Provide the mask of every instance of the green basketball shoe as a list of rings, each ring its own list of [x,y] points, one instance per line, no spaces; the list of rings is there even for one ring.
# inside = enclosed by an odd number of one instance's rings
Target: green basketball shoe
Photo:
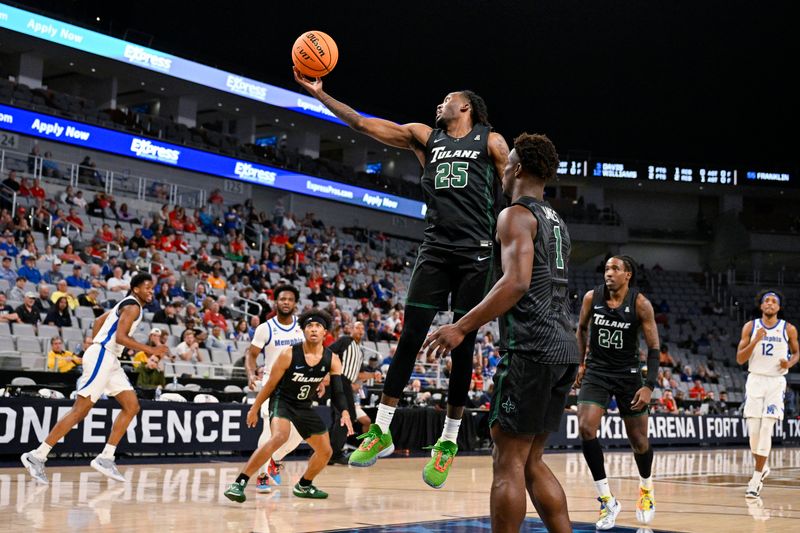
[[[378,458],[391,455],[394,451],[394,447],[390,431],[383,433],[378,424],[371,424],[367,432],[356,438],[363,440],[358,449],[349,456],[349,465],[359,467],[368,467],[374,464]]]
[[[245,490],[246,484],[242,484],[234,482],[225,490],[224,494],[228,499],[239,503],[243,503],[246,499]]]
[[[445,483],[454,458],[459,450],[455,442],[439,439],[435,445],[425,449],[431,449],[431,458],[425,466],[423,470],[423,480],[430,486],[436,489],[441,488]]]
[[[302,486],[298,482],[293,488],[293,494],[297,497],[303,498],[320,499],[324,499],[328,498],[328,493],[317,488],[314,485]]]

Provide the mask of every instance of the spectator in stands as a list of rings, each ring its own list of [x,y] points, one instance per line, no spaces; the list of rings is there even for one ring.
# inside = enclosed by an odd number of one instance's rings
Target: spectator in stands
[[[194,330],[196,334],[201,329],[203,325],[202,321],[202,317],[198,311],[197,306],[193,303],[187,303],[185,310],[185,315],[183,318],[184,327]]]
[[[667,388],[664,392],[659,402],[659,411],[663,413],[674,414],[678,414],[677,402],[673,397],[672,390]]]
[[[53,337],[51,340],[51,349],[48,354],[48,361],[47,365],[48,369],[63,373],[70,372],[76,369],[78,365],[82,365],[82,359],[71,352],[65,349],[63,340],[59,337]]]
[[[48,244],[54,248],[62,250],[66,248],[70,243],[69,239],[63,232],[61,226],[54,226],[53,232],[48,241]]]
[[[56,261],[57,255],[53,252],[53,248],[50,244],[46,245],[44,253],[38,259],[52,263]]]
[[[706,396],[706,392],[700,379],[696,379],[694,382],[694,386],[689,390],[689,395],[690,399],[695,400],[703,400]]]
[[[72,326],[72,322],[69,302],[65,296],[61,296],[55,301],[55,305],[48,313],[44,321],[45,324],[49,325],[53,325],[60,328]]]
[[[138,375],[137,379],[136,386],[143,389],[148,389],[166,386],[166,380],[164,372],[162,359],[155,355],[150,355],[145,364],[140,365],[136,370]]]
[[[112,277],[108,279],[106,287],[108,291],[115,292],[119,292],[123,293],[128,291],[130,289],[129,280],[123,277],[123,271],[121,267],[118,266],[114,268]]]
[[[26,293],[25,286],[28,280],[23,276],[18,276],[15,281],[14,286],[10,290],[8,296],[10,300],[19,302],[23,301]]]
[[[43,275],[43,280],[48,284],[53,285],[57,285],[60,281],[64,280],[64,276],[61,271],[61,267],[62,261],[56,257],[52,262],[50,270]]]
[[[91,288],[91,284],[88,280],[83,277],[82,272],[82,268],[80,264],[75,264],[73,267],[73,273],[66,278],[67,285],[71,287],[77,287],[83,289],[87,289]]]
[[[23,303],[16,308],[16,313],[22,323],[29,324],[36,326],[41,321],[41,317],[34,305],[37,297],[36,293],[29,291],[24,294],[23,299],[22,298]]]
[[[24,264],[17,272],[18,276],[23,277],[34,284],[38,284],[42,280],[42,275],[36,267],[36,257],[32,255],[27,255],[24,260]]]
[[[226,341],[224,329],[217,325],[213,325],[204,343],[206,348],[211,349],[226,349],[229,345]]]
[[[9,323],[14,323],[21,322],[20,318],[11,306],[7,304],[7,298],[4,292],[0,292],[0,323],[4,322]]]
[[[176,303],[172,301],[167,301],[162,309],[155,313],[153,317],[153,322],[155,323],[173,325],[178,325],[178,318],[177,314]]]
[[[76,208],[70,208],[68,214],[65,218],[65,222],[76,229],[81,232],[85,229],[85,225],[83,221],[78,214]]]
[[[44,283],[40,283],[38,287],[38,294],[34,302],[34,307],[38,313],[47,313],[50,309],[52,307],[52,303],[50,299],[50,287]]]
[[[105,311],[105,310],[99,301],[99,289],[92,287],[86,292],[78,296],[79,305],[85,307],[91,307],[95,317],[101,316]]]
[[[74,310],[79,305],[77,300],[72,294],[68,292],[68,288],[66,280],[60,280],[56,286],[58,290],[54,291],[51,297],[51,301],[53,304],[57,304],[59,299],[63,297],[67,299],[68,305],[70,309]]]
[[[687,365],[685,365],[680,375],[680,380],[683,382],[690,383],[693,381],[692,376],[692,371],[691,366]]]
[[[31,197],[31,186],[29,178],[22,178],[20,182],[20,189],[18,193],[18,197]]]
[[[703,401],[703,403],[708,405],[707,410],[707,414],[718,414],[716,415],[726,414],[720,402],[715,399],[714,391],[709,391],[706,397]]]
[[[660,348],[659,361],[659,366],[666,367],[675,368],[677,365],[674,359],[669,353],[668,347],[666,343],[662,343]]]
[[[46,191],[42,188],[40,179],[37,179],[31,189],[31,196],[36,199],[44,199],[46,195]]]
[[[14,170],[10,170],[6,179],[2,182],[4,186],[10,189],[15,193],[19,192],[21,186],[17,178],[16,171]]]
[[[133,224],[139,224],[140,220],[132,214],[129,210],[127,203],[122,203],[119,208],[118,215],[119,220],[129,222]]]
[[[145,345],[152,347],[156,347],[164,344],[161,340],[162,330],[158,328],[152,328],[148,334],[148,338]],[[149,356],[143,351],[139,351],[134,356],[132,360],[133,367],[136,369],[146,364],[149,358]]]
[[[14,235],[9,231],[11,230],[6,230],[6,233],[0,237],[0,252],[3,252],[3,255],[8,256],[12,258],[16,258],[19,253],[19,249],[16,245],[16,239]]]
[[[93,185],[102,185],[102,182],[96,168],[96,164],[89,155],[86,155],[79,165],[79,169],[78,174],[79,178],[84,178],[83,181]]]
[[[15,269],[12,267],[13,263],[11,257],[5,256],[2,259],[2,267],[0,267],[0,279],[4,279],[8,281],[9,285],[13,284],[17,278],[17,274]]]
[[[77,265],[81,265],[85,264],[84,260],[76,253],[73,244],[68,244],[64,247],[64,251],[59,257],[63,262],[76,264]]]
[[[248,324],[246,319],[242,318],[236,324],[233,331],[229,334],[229,339],[239,342],[247,342],[251,340],[251,336],[249,330]]]
[[[204,362],[203,356],[200,350],[199,343],[196,338],[195,331],[188,328],[181,333],[181,342],[176,347],[174,352],[181,360],[189,362]]]
[[[227,286],[227,282],[224,277],[225,275],[221,268],[215,268],[209,275],[207,279],[208,284],[214,289],[225,290]],[[215,266],[219,263],[215,263]]]

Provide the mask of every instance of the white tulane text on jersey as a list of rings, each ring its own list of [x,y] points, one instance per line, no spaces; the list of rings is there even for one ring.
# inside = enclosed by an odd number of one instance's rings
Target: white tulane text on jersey
[[[103,349],[109,352],[119,359],[125,347],[116,343],[116,333],[118,328],[121,308],[128,305],[135,305],[139,312],[137,319],[132,322],[128,335],[132,335],[143,318],[143,314],[141,306],[136,298],[132,295],[124,298],[117,303],[109,313],[98,333],[94,338],[93,342],[100,345]]]
[[[258,326],[255,331],[251,344],[262,350],[265,356],[264,363],[265,370],[264,375],[264,383],[266,383],[271,368],[277,358],[285,348],[294,344],[305,341],[302,329],[298,323],[296,317],[293,317],[293,321],[291,325],[284,326],[278,322],[277,317],[273,317],[265,323]]]
[[[786,320],[779,320],[776,325],[768,329],[759,318],[753,322],[753,328],[751,336],[751,341],[755,336],[759,328],[767,331],[764,338],[756,344],[749,360],[749,373],[767,376],[783,376],[789,371],[780,367],[780,361],[790,359],[788,336],[786,329]]]

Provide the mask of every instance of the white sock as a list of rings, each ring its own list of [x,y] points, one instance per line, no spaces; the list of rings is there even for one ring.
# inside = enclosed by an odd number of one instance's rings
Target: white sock
[[[100,455],[101,456],[108,459],[114,459],[115,452],[116,450],[116,446],[108,444],[106,444],[103,450]]]
[[[640,487],[646,490],[651,491],[653,490],[653,486],[652,477],[646,478],[644,478],[640,476]]]
[[[607,478],[602,479],[594,481],[595,486],[600,497],[609,497],[613,498],[609,485]]]
[[[380,428],[383,433],[389,432],[388,431],[396,409],[396,407],[389,406],[381,403],[379,404],[375,422]]]
[[[459,430],[461,422],[461,419],[453,419],[449,417],[446,417],[441,438],[441,440],[445,440],[450,441],[456,443]]]
[[[38,459],[42,461],[46,461],[48,455],[52,448],[53,447],[49,445],[43,441],[38,448],[31,453]]]
[[[750,482],[754,484],[760,482],[762,476],[762,472],[760,471],[754,471],[753,475]]]

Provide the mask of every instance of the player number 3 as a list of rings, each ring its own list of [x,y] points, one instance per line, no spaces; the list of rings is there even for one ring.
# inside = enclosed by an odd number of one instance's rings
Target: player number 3
[[[311,390],[311,386],[309,385],[303,385],[300,389],[300,391],[297,396],[297,399],[301,400],[305,400],[309,395]]]

